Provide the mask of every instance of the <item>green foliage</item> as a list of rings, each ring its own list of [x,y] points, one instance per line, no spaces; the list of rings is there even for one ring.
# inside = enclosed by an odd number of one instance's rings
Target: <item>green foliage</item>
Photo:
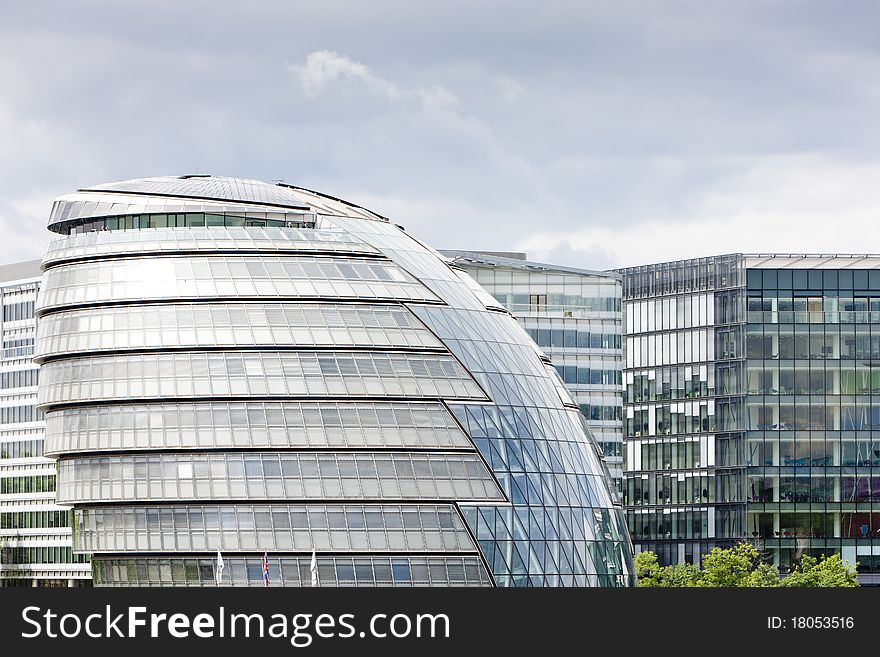
[[[693,587],[700,586],[700,570],[692,564],[686,563],[681,563],[667,568],[663,574],[661,586],[672,587]]]
[[[766,570],[757,570],[762,563],[760,554],[752,544],[742,543],[730,549],[715,548],[708,554],[703,557],[700,581],[700,586],[711,587],[746,587],[758,582],[765,582],[768,575]],[[778,586],[778,574],[777,583],[769,585]]]
[[[649,551],[639,553],[635,559],[637,586],[644,587],[853,587],[859,585],[855,566],[842,561],[839,555],[817,559],[806,554],[786,578],[781,579],[775,567],[765,562],[756,547],[748,543],[742,543],[732,548],[724,549],[716,547],[702,559],[702,570],[691,564],[678,564],[674,566],[660,566],[656,555]]]
[[[823,587],[859,587],[855,566],[843,561],[839,555],[818,559],[805,555],[797,566],[792,570],[791,574],[782,581],[781,586],[806,588]]]
[[[659,565],[656,555],[652,552],[646,551],[636,555],[635,564],[638,586],[643,587],[688,587],[697,586],[700,571],[692,564],[681,564],[663,567]]]
[[[650,551],[644,551],[638,553],[635,557],[635,569],[638,586],[645,587],[655,587],[661,585],[657,575],[663,568],[659,566],[657,555]]]
[[[780,586],[780,577],[778,571],[772,564],[764,563],[760,563],[745,577],[741,579],[737,586],[742,587],[776,587]]]

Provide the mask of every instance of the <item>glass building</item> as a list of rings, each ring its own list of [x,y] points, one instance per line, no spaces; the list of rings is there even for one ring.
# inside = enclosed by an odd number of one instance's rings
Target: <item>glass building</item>
[[[39,369],[32,361],[36,336],[35,304],[39,286],[39,260],[0,266],[0,586],[71,586],[90,583],[91,571],[86,557],[72,553],[69,510],[55,504],[56,467],[54,461],[43,456],[44,424],[42,414],[35,408]]]
[[[215,554],[223,552],[225,584],[263,585],[262,558],[267,553],[271,585],[310,585],[310,554],[317,553],[319,584],[353,586],[631,586],[631,547],[624,518],[584,419],[552,365],[507,310],[457,267],[388,220],[363,208],[304,188],[231,178],[187,176],[151,178],[99,185],[57,199],[48,226],[57,235],[44,256],[36,359],[41,365],[38,401],[46,420],[46,453],[58,460],[58,500],[72,508],[74,551],[91,555],[96,585],[214,585]]]
[[[880,255],[750,255],[736,254],[624,269],[626,466],[624,491],[628,522],[637,550],[653,549],[665,563],[695,561],[714,545],[725,546],[745,539],[757,544],[784,574],[801,555],[837,554],[859,566],[862,583],[880,582],[880,506],[874,510],[874,482],[880,482],[880,442],[872,435],[880,426],[880,341]]]
[[[549,358],[575,399],[604,455],[615,487],[621,492],[623,440],[622,402],[622,342],[623,324],[621,275],[615,273],[587,270],[527,261],[524,254],[451,251],[441,252],[451,258],[516,317],[529,335]]]

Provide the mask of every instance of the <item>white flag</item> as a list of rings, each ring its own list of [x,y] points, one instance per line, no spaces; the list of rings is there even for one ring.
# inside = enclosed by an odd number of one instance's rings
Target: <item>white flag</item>
[[[218,550],[217,555],[215,577],[217,586],[220,586],[222,581],[222,574],[224,567],[224,563],[222,555],[219,549]]]
[[[318,587],[318,576],[316,556],[315,550],[314,549],[311,558],[310,568],[311,574],[311,587]]]

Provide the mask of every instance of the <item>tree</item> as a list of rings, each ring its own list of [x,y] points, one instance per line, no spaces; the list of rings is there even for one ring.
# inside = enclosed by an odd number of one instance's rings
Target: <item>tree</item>
[[[703,557],[702,569],[700,577],[700,586],[715,587],[778,586],[778,575],[773,567],[763,563],[759,552],[753,545],[746,543],[741,543],[732,548],[724,549],[716,547],[708,554]]]
[[[694,565],[684,563],[673,566],[660,566],[656,555],[648,550],[636,555],[635,564],[638,587],[689,587],[698,586],[699,571]]]
[[[780,586],[780,577],[777,569],[771,564],[765,563],[761,563],[742,580],[739,586],[744,587],[776,587]]]
[[[6,564],[8,560],[8,552],[5,546],[5,538],[2,536],[0,536],[0,575],[2,575],[6,569]],[[2,580],[0,580],[0,585],[2,585]]]
[[[20,573],[21,567],[14,564],[12,556],[12,548],[9,544],[8,537],[0,536],[0,575],[4,576],[0,580],[0,586],[7,585],[9,579],[14,577]]]
[[[695,565],[688,563],[681,563],[667,567],[663,573],[662,586],[673,587],[693,587],[700,586],[700,571]]]
[[[635,568],[637,585],[641,587],[654,587],[661,586],[658,575],[663,568],[659,564],[656,554],[650,551],[642,551],[635,555]]]
[[[669,566],[660,566],[656,555],[651,551],[640,552],[635,559],[637,585],[641,587],[851,587],[859,586],[856,567],[843,561],[839,555],[817,559],[805,554],[786,578],[781,579],[774,565],[765,562],[757,548],[749,543],[742,543],[732,548],[715,548],[702,558],[702,569],[686,563]]]
[[[859,584],[855,566],[843,561],[839,555],[834,555],[817,559],[808,555],[804,555],[801,560],[793,569],[790,575],[783,580],[781,585],[787,587],[811,588],[816,587],[857,587]]]

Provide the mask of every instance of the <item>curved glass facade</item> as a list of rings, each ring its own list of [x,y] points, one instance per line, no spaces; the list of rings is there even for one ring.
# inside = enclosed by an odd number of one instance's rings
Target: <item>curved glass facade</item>
[[[299,230],[292,228],[234,228],[208,227],[181,231],[159,228],[150,230],[114,231],[109,233],[96,231],[77,235],[65,240],[53,240],[48,248],[42,264],[59,264],[66,261],[88,260],[96,257],[208,251],[215,253],[267,252],[290,253],[304,252],[311,253],[345,254],[350,253],[380,255],[375,248],[338,230],[320,229]]]
[[[236,449],[289,448],[400,448],[405,446],[440,449],[459,449],[473,446],[445,404],[435,402],[342,402],[327,400],[319,402],[285,400],[281,401],[211,402],[176,402],[112,405],[90,405],[47,412],[46,424],[50,426],[45,452],[51,454],[63,452],[120,451],[232,448]]]
[[[460,516],[451,507],[434,504],[306,504],[230,505],[209,504],[205,505],[165,505],[125,507],[93,507],[77,511],[74,521],[77,526],[77,549],[88,552],[115,551],[150,552],[172,552],[208,549],[215,546],[222,550],[292,551],[377,552],[476,552],[476,548]]]
[[[38,402],[43,404],[132,399],[189,397],[289,397],[308,396],[331,397],[446,397],[460,399],[485,399],[484,393],[457,361],[447,354],[333,352],[187,352],[133,354],[79,358],[48,362],[42,367]]]
[[[213,298],[277,298],[411,300],[431,300],[435,298],[426,288],[391,262],[369,259],[290,256],[249,256],[218,254],[214,255],[178,255],[166,257],[112,259],[62,264],[48,269],[44,277],[45,292],[40,297],[41,310],[56,309],[70,306],[142,301]]]
[[[478,587],[493,586],[481,558],[475,556],[422,557],[418,556],[368,556],[364,557],[332,556],[317,556],[318,581],[324,586],[365,587],[427,587],[463,586]],[[210,557],[194,558],[133,557],[124,559],[96,557],[92,562],[94,582],[98,586],[215,586],[214,573],[214,561]],[[269,557],[269,571],[272,585],[297,587],[311,585],[311,556],[296,556]],[[224,557],[224,583],[236,586],[263,586],[262,556],[245,557]]]
[[[169,453],[65,458],[59,465],[60,484],[56,490],[60,502],[92,502],[212,499],[295,499],[318,500],[350,499],[443,500],[502,500],[503,494],[476,454],[359,452],[283,453],[265,451],[256,454],[226,453],[197,454],[187,453]]]
[[[130,349],[163,349],[181,347],[243,346],[280,347],[377,347],[422,349],[433,348],[442,349],[442,343],[407,310],[396,305],[383,307],[377,305],[280,303],[219,303],[167,304],[144,306],[116,306],[65,311],[47,316],[38,329],[38,360],[46,360],[59,355]]]
[[[554,368],[511,316],[464,273],[384,218],[352,204],[296,187],[214,177],[166,177],[113,183],[70,194],[55,202],[49,228],[62,235],[47,251],[39,312],[39,404],[46,417],[46,453],[58,459],[58,498],[73,508],[75,550],[91,554],[96,585],[213,585],[216,552],[224,552],[224,584],[262,586],[261,555],[268,552],[272,585],[309,586],[311,552],[316,551],[321,586],[625,586],[633,584],[631,548],[619,504],[593,439]]]

